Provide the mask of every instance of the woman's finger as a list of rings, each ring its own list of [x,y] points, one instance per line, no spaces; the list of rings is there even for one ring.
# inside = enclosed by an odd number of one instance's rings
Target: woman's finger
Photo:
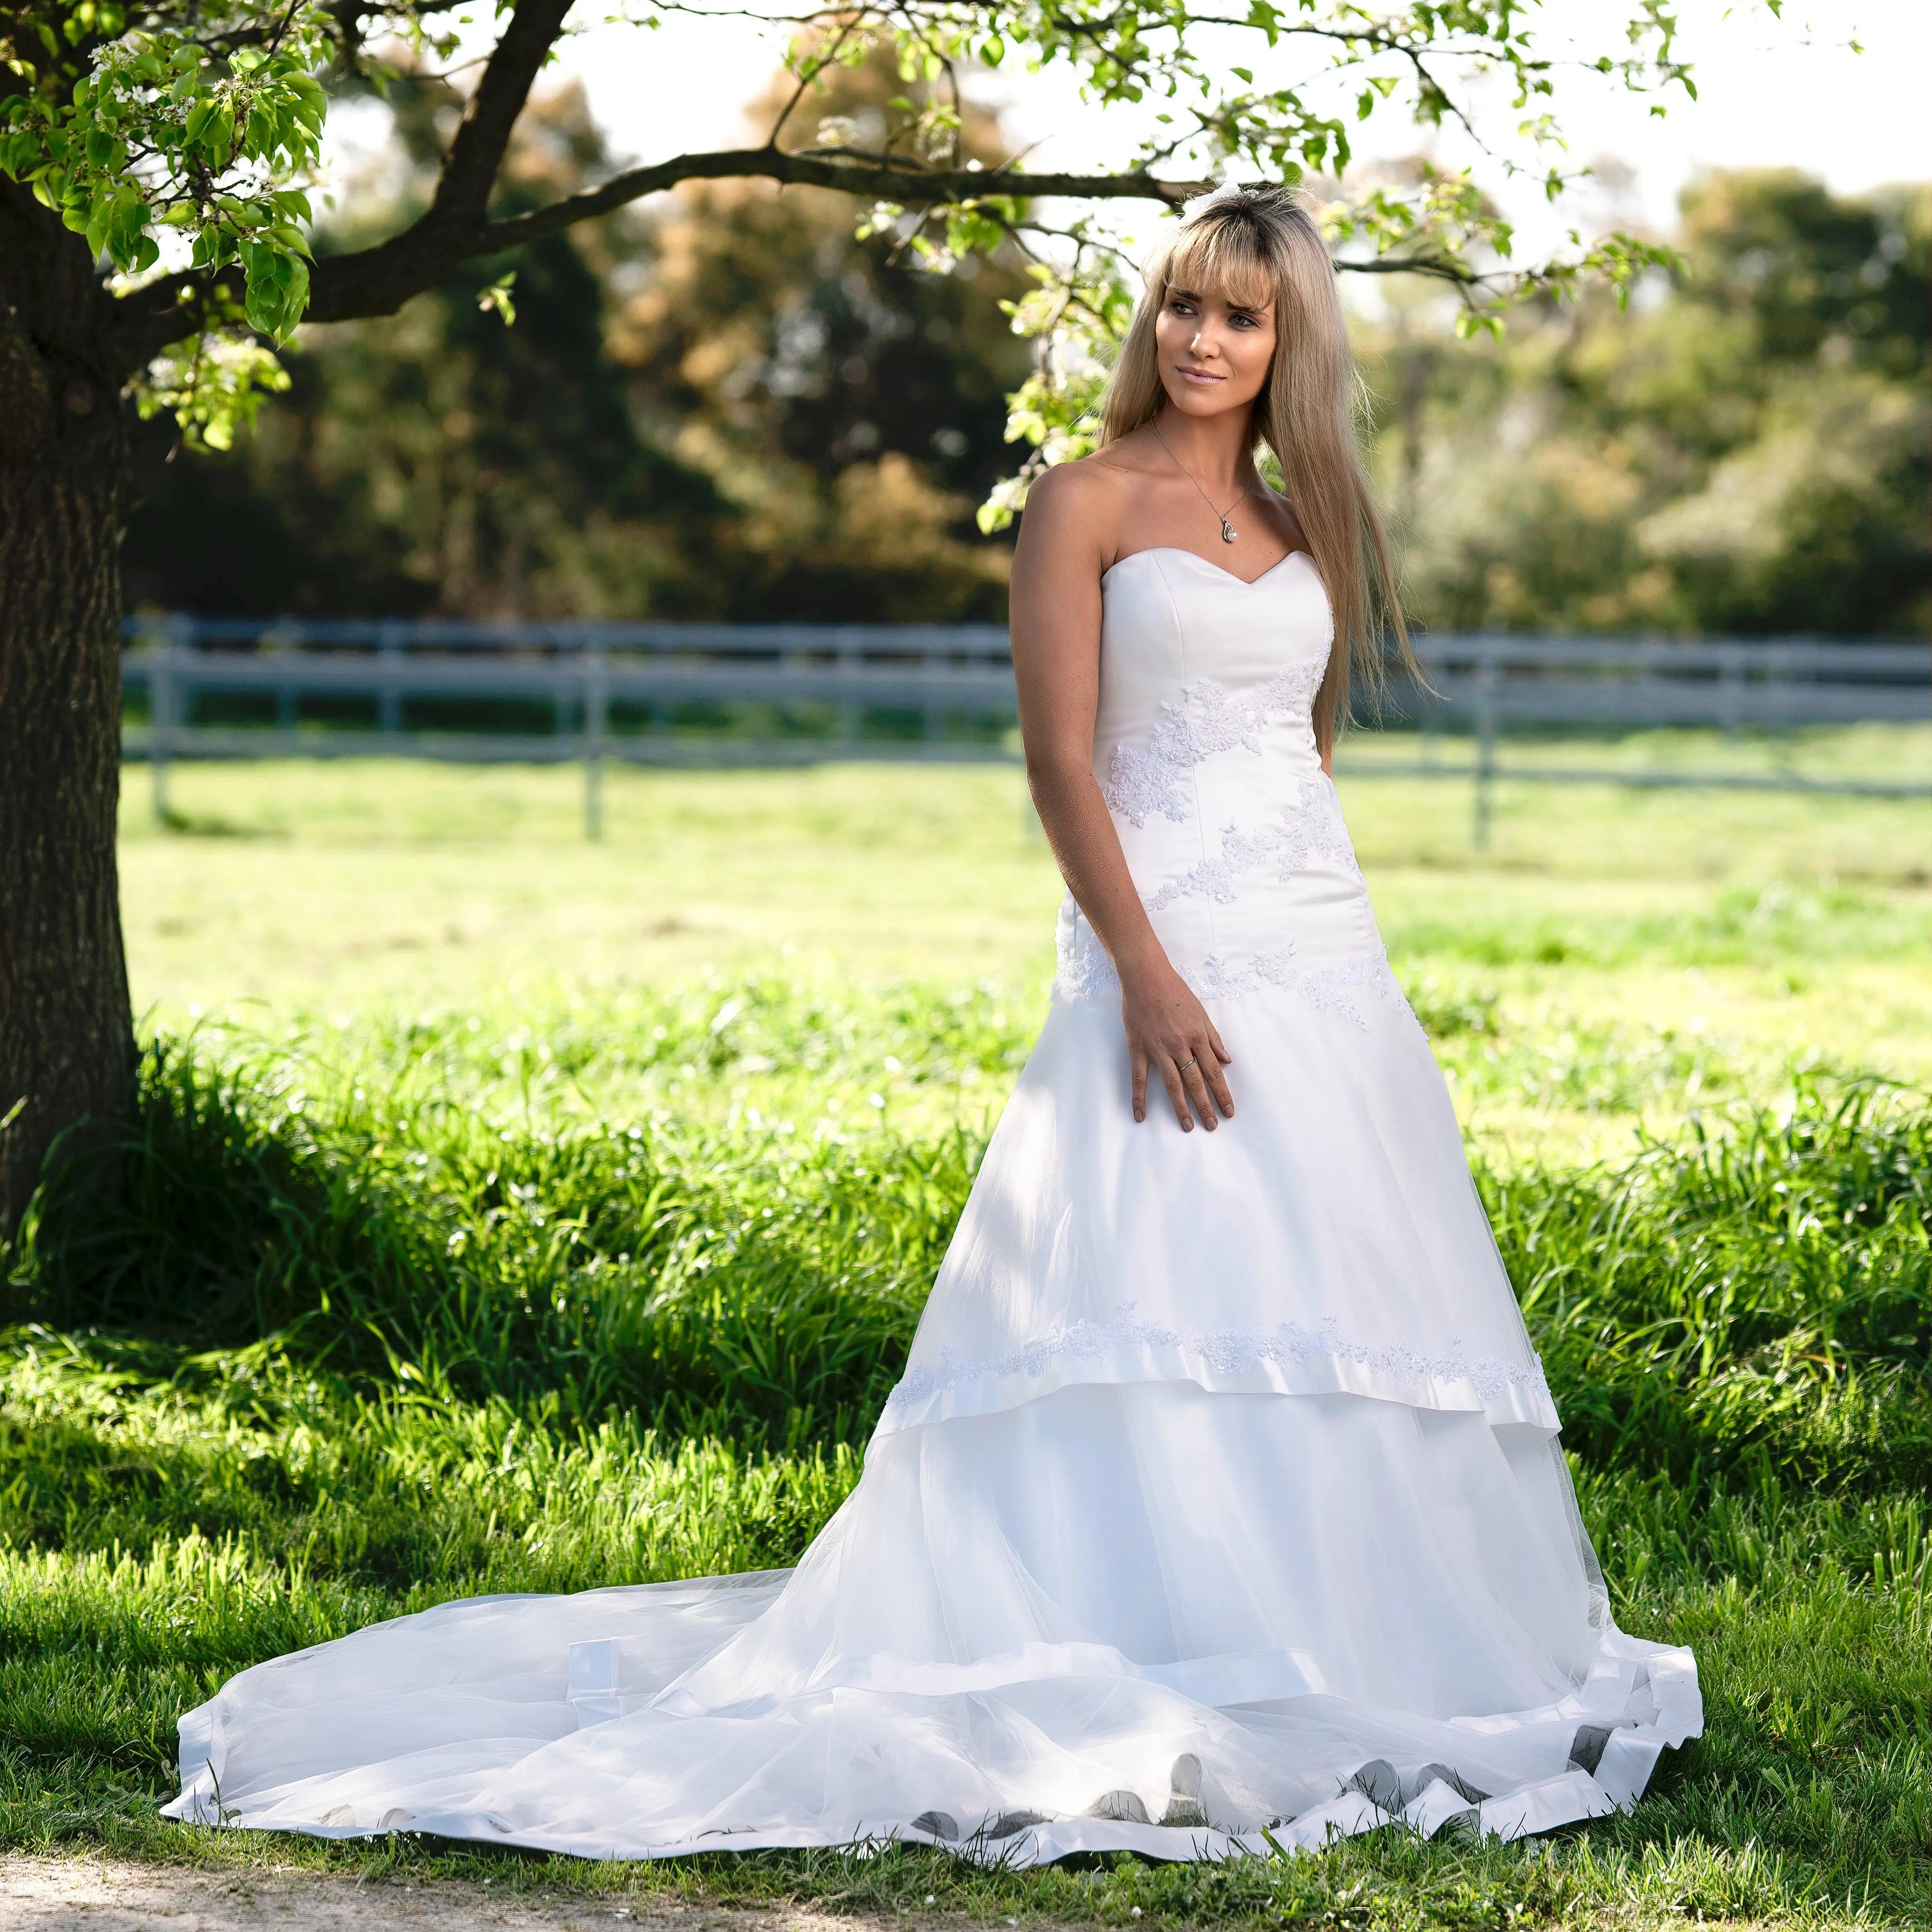
[[[1133,1118],[1137,1124],[1144,1123],[1146,1118],[1146,1102],[1149,1064],[1148,1056],[1137,1046],[1130,1049],[1132,1072],[1132,1102]]]
[[[1198,1046],[1185,1053],[1178,1068],[1203,1128],[1211,1132],[1217,1128],[1220,1117],[1209,1085],[1202,1056],[1209,1051],[1204,1039]],[[1220,1068],[1210,1059],[1208,1064],[1214,1066],[1217,1078]]]
[[[1202,1055],[1202,1069],[1208,1088],[1222,1118],[1232,1118],[1234,1110],[1232,1092],[1223,1071],[1223,1061],[1220,1054],[1210,1052]]]
[[[1217,1030],[1210,1020],[1207,1024],[1213,1052],[1217,1061],[1222,1065],[1232,1064],[1233,1057],[1225,1046]]]
[[[1189,1107],[1180,1072],[1171,1056],[1164,1054],[1158,1064],[1178,1120],[1184,1131],[1191,1131],[1194,1124]]]

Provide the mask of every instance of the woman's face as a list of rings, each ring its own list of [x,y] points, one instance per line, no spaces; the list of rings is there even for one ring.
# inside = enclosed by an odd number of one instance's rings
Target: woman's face
[[[1162,382],[1171,404],[1184,414],[1205,418],[1233,410],[1250,410],[1268,380],[1276,338],[1273,306],[1244,304],[1176,283],[1168,287],[1156,325],[1156,354]]]

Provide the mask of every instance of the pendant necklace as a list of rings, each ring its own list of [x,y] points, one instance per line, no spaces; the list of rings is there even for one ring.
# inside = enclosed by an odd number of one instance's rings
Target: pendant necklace
[[[1150,423],[1150,426],[1172,460],[1192,484],[1220,521],[1222,540],[1228,544],[1237,542],[1238,533],[1228,520],[1232,511],[1240,502],[1245,490],[1238,495],[1226,514],[1214,506],[1212,500],[1198,481],[1175,454],[1156,425]]]

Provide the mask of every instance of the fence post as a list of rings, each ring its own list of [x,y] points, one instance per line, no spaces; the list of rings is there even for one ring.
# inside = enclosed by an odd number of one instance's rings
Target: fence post
[[[923,706],[922,735],[924,741],[929,745],[940,742],[944,736],[944,712],[940,704],[929,699]],[[936,680],[950,664],[951,660],[929,649],[926,656],[924,668],[927,678]]]
[[[582,647],[584,682],[584,824],[586,839],[598,842],[603,836],[602,782],[608,704],[604,649],[601,641],[592,641]]]
[[[381,624],[377,636],[381,684],[379,695],[379,728],[386,734],[400,730],[400,692],[399,679],[406,632],[401,622],[392,621]]]
[[[1472,841],[1476,849],[1486,849],[1490,842],[1493,782],[1496,769],[1498,700],[1501,670],[1496,640],[1486,638],[1478,641],[1480,656],[1475,676],[1474,703],[1477,742]]]
[[[152,809],[157,824],[165,826],[172,820],[169,794],[169,770],[178,698],[175,675],[178,649],[184,656],[194,634],[193,618],[177,615],[167,619],[158,634],[149,683],[150,710],[149,754]]]
[[[784,643],[779,646],[776,662],[782,674],[798,669],[808,663],[805,653],[792,644]],[[797,720],[800,706],[793,700],[782,698],[775,706],[778,722],[776,728],[782,734],[788,724]]]
[[[1734,642],[1720,646],[1720,676],[1719,710],[1721,734],[1726,740],[1735,738],[1740,724],[1745,668],[1744,648]]]
[[[256,640],[256,657],[269,662],[277,675],[274,694],[277,731],[285,739],[292,739],[298,726],[299,659],[304,646],[299,632],[292,632],[288,626],[274,625],[266,628]]]
[[[841,702],[838,712],[838,742],[844,747],[855,746],[861,739],[862,707],[851,702]],[[848,632],[841,633],[837,659],[842,670],[856,678],[862,669],[863,659],[860,643]]]

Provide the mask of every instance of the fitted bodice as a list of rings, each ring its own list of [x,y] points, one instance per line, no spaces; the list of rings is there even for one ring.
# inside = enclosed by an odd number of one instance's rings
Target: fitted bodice
[[[1172,819],[1190,783],[1198,784],[1203,807],[1257,777],[1250,760],[1216,767],[1215,754],[1231,748],[1230,731],[1276,773],[1290,766],[1304,775],[1319,767],[1310,713],[1330,655],[1333,625],[1324,589],[1307,554],[1297,550],[1249,583],[1187,550],[1163,548],[1132,552],[1102,578],[1101,682],[1095,734],[1095,766],[1112,811],[1138,826],[1152,812]]]
[[[1186,550],[1163,547],[1132,553],[1105,573],[1094,765],[1133,878],[1169,957],[1202,994],[1228,997],[1270,986],[1364,982],[1365,975],[1385,974],[1381,946],[1333,784],[1322,770],[1310,716],[1328,663],[1334,626],[1325,590],[1310,558],[1298,550],[1250,583]],[[1075,998],[1109,990],[1116,982],[1103,950],[1070,898],[1060,915],[1059,991]]]

